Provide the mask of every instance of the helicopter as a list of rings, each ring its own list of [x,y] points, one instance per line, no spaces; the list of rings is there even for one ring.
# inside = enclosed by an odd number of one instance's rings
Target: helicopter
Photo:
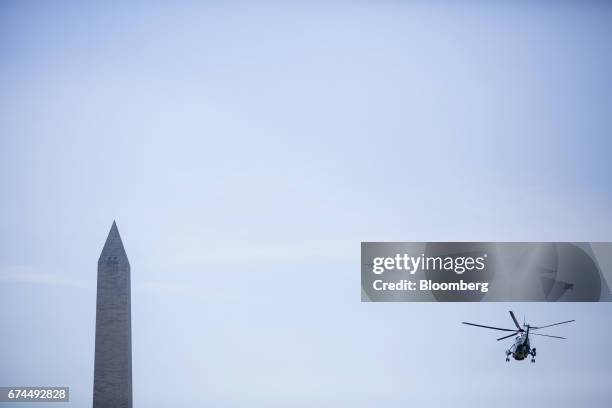
[[[542,326],[532,326],[523,322],[523,327],[520,326],[513,312],[514,311],[509,311],[511,317],[517,329],[509,329],[489,326],[466,322],[461,322],[467,325],[491,329],[509,332],[513,332],[511,334],[498,338],[497,341],[516,336],[514,344],[510,348],[505,351],[506,355],[506,362],[510,362],[510,356],[512,356],[515,360],[520,361],[531,355],[531,362],[535,364],[536,348],[531,348],[530,341],[530,336],[534,335],[562,339],[567,339],[564,337],[538,333],[533,333],[533,331],[553,326],[574,322],[576,320],[570,320]]]

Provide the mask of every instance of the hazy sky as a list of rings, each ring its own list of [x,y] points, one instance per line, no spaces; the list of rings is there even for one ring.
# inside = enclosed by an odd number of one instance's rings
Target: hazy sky
[[[426,407],[517,407],[608,407],[612,404],[611,304],[360,304],[360,241],[497,240],[612,241],[612,141],[612,6],[604,3],[569,2],[508,5],[466,2],[462,6],[365,2],[295,5],[267,1],[258,5],[184,4],[78,5],[2,1],[0,9],[0,385],[70,385],[73,408],[90,406],[93,384],[96,261],[112,222],[116,218],[132,267],[134,407],[404,407],[414,403]],[[508,326],[510,307],[534,325],[575,318],[577,323],[549,330],[569,340],[537,338],[538,363],[504,363],[506,343],[495,341],[496,333],[460,325],[463,319]]]

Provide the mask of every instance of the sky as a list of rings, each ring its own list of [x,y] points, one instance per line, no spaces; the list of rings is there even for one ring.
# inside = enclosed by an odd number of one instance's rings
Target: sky
[[[131,265],[132,297],[133,390],[135,407],[402,407],[415,403],[425,407],[611,406],[612,305],[604,303],[377,304],[360,302],[360,241],[611,241],[612,53],[612,7],[604,2],[462,3],[337,2],[233,4],[184,2],[58,3],[2,1],[0,9],[0,386],[69,385],[72,402],[56,406],[90,406],[92,397],[97,259],[113,220],[117,221]],[[568,340],[537,338],[538,362],[505,362],[506,343],[494,341],[497,334],[459,324],[466,320],[501,326],[510,324],[508,309],[535,325],[576,318],[575,324],[551,328],[549,334],[567,336]]]

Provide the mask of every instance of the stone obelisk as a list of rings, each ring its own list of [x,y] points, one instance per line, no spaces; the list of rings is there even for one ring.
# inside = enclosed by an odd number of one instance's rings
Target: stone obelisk
[[[98,261],[96,321],[94,375],[93,408],[132,408],[131,335],[130,269],[130,265],[115,222],[113,223]]]

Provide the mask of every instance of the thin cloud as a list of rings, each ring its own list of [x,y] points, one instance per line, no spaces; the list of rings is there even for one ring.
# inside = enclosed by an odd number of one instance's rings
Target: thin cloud
[[[300,262],[316,262],[332,260],[347,260],[352,259],[359,254],[359,243],[351,240],[318,241],[288,242],[238,242],[234,244],[200,244],[196,246],[186,244],[180,245],[180,250],[175,251],[173,256],[167,261],[175,267],[190,268],[241,269],[245,266],[262,266]]]

